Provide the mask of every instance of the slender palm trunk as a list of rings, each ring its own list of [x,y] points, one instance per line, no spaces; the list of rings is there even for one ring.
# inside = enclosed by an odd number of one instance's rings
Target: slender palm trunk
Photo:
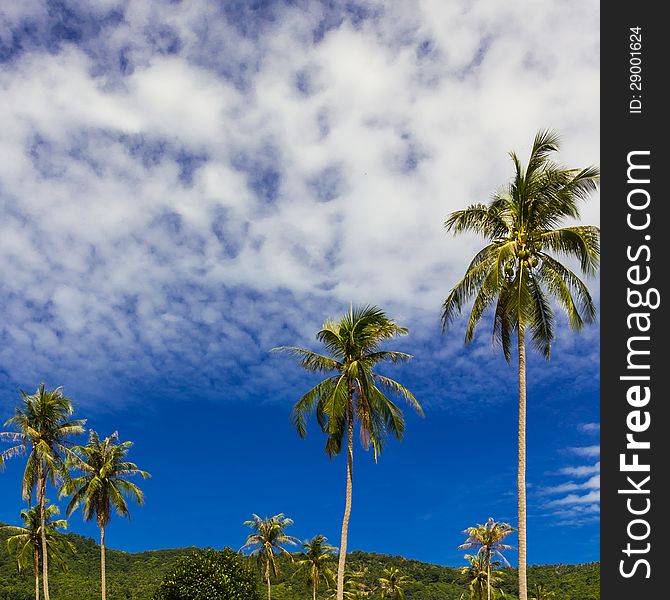
[[[313,600],[316,600],[317,598],[317,584],[316,579],[313,584]]]
[[[39,548],[35,547],[33,551],[33,559],[35,582],[35,596],[36,600],[40,600],[39,583]]]
[[[527,588],[526,565],[527,560],[526,535],[526,363],[525,332],[523,326],[520,322],[518,333],[519,388],[518,452],[518,473],[517,477],[518,493],[518,567],[519,589],[519,600],[527,600]]]
[[[38,465],[38,485],[37,489],[40,512],[40,521],[42,557],[42,572],[43,584],[44,600],[49,600],[48,575],[48,561],[45,516],[45,510],[46,476],[44,472],[43,466],[40,461]]]
[[[345,508],[342,527],[340,548],[339,553],[337,580],[337,600],[344,600],[344,579],[349,522],[350,518],[352,501],[353,465],[353,443],[354,431],[353,408],[353,393],[350,391],[349,404],[347,411],[348,428],[347,439],[347,480],[346,485]]]
[[[491,572],[490,557],[489,555],[487,562],[487,600],[491,600]]]
[[[101,525],[100,530],[100,538],[101,560],[101,578],[102,600],[106,600],[106,565],[105,542],[105,527]]]
[[[271,589],[270,568],[270,560],[271,559],[267,558],[266,567],[266,579],[268,596],[268,600],[271,600]]]

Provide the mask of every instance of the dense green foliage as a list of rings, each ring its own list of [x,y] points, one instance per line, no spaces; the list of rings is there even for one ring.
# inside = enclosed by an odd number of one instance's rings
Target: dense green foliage
[[[227,547],[222,552],[211,549],[195,552],[181,559],[163,580],[154,596],[155,600],[253,600],[259,598],[255,574],[242,557]]]
[[[181,558],[195,549],[186,547],[185,549],[152,551],[140,553],[128,553],[108,549],[107,558],[107,588],[109,597],[115,600],[150,600],[164,576]],[[100,548],[94,540],[74,534],[67,534],[63,536],[75,545],[76,554],[66,556],[67,571],[63,571],[55,565],[50,574],[51,600],[99,600],[101,594],[100,583]],[[0,531],[0,600],[35,600],[34,579],[30,570],[19,573],[14,558],[7,553],[6,546],[7,535]]]
[[[376,590],[367,600],[380,600],[379,578],[384,576],[384,569],[394,565],[410,579],[404,587],[406,600],[458,600],[468,585],[458,567],[443,567],[400,557],[354,551],[348,555],[347,564],[351,571],[363,572],[362,581]],[[107,556],[107,582],[109,598],[116,600],[152,600],[161,582],[182,558],[194,552],[194,547],[133,553],[109,550]],[[68,571],[54,569],[50,578],[52,600],[98,600],[100,596],[99,547],[94,540],[67,533],[66,538],[76,545],[77,554],[67,557]],[[539,582],[549,591],[556,591],[556,600],[599,600],[599,563],[590,563],[581,565],[545,565],[529,567],[529,588]],[[0,531],[0,600],[34,600],[34,578],[29,570],[19,573],[14,560],[6,551],[6,535]],[[305,600],[311,597],[310,586],[300,577],[293,577],[294,568],[286,558],[282,557],[282,575],[272,587],[272,600]],[[517,580],[516,569],[502,569],[502,588],[511,600],[516,600]],[[255,568],[255,559],[245,559],[250,567]],[[260,573],[256,572],[258,583],[262,584]],[[318,598],[325,598],[322,590]]]

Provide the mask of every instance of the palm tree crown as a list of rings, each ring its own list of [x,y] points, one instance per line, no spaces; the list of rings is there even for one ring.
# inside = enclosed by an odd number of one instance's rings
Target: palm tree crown
[[[556,594],[552,591],[548,591],[542,584],[536,584],[531,591],[531,595],[529,600],[549,600],[555,598]]]
[[[0,455],[0,464],[12,456],[29,454],[22,482],[22,494],[24,499],[31,501],[33,490],[40,485],[41,480],[56,484],[57,479],[67,477],[65,457],[71,444],[68,438],[84,432],[85,420],[69,420],[74,411],[71,400],[64,395],[61,387],[50,391],[45,389],[45,385],[41,383],[35,394],[28,395],[21,390],[22,404],[16,408],[14,416],[6,422],[4,426],[13,426],[17,431],[0,433],[0,439],[14,444]]]
[[[509,563],[502,552],[512,549],[513,547],[502,542],[507,536],[514,532],[514,528],[509,524],[500,522],[496,522],[493,518],[489,518],[485,525],[480,524],[470,527],[462,532],[468,536],[465,542],[458,547],[459,550],[479,549],[486,560],[490,560],[494,556],[498,556],[509,567]]]
[[[124,517],[130,516],[126,497],[132,498],[138,505],[144,504],[144,494],[137,485],[126,479],[137,474],[143,478],[149,478],[150,474],[139,469],[136,464],[126,460],[126,456],[133,443],[129,441],[119,442],[117,432],[101,441],[96,431],[90,431],[87,446],[75,446],[70,453],[69,465],[83,474],[67,481],[61,489],[61,495],[72,495],[66,512],[68,516],[81,505],[84,521],[91,521],[95,516],[98,527],[107,527],[113,511]]]
[[[262,518],[255,514],[251,515],[253,519],[243,522],[253,530],[240,550],[251,549],[251,555],[256,556],[259,566],[264,573],[268,589],[268,598],[271,599],[271,576],[277,577],[280,573],[279,565],[276,559],[276,554],[283,553],[290,556],[289,552],[283,547],[287,545],[296,545],[300,542],[297,538],[287,535],[284,530],[289,526],[293,524],[293,520],[281,513],[271,517]]]
[[[445,329],[461,311],[466,302],[475,297],[466,331],[466,341],[472,341],[476,328],[487,308],[495,302],[493,334],[494,342],[500,343],[507,359],[511,357],[511,333],[520,328],[531,328],[533,344],[548,359],[554,334],[555,319],[547,297],[553,297],[566,313],[571,327],[578,329],[595,318],[596,310],[587,288],[574,272],[559,262],[555,256],[577,259],[583,272],[589,276],[595,274],[599,263],[599,228],[591,226],[575,226],[556,228],[564,219],[579,217],[578,201],[583,200],[596,189],[599,173],[595,166],[579,170],[562,168],[550,159],[550,154],[558,150],[559,144],[557,135],[549,130],[536,135],[528,164],[524,170],[516,154],[510,153],[515,166],[515,175],[509,185],[495,195],[489,204],[477,204],[451,214],[444,225],[453,233],[474,232],[490,241],[472,260],[463,278],[452,290],[443,304],[442,321]]]
[[[22,510],[20,514],[24,526],[13,526],[7,525],[0,527],[8,536],[6,544],[9,553],[16,556],[17,564],[20,571],[32,565],[36,569],[36,561],[41,557],[41,531],[39,506],[34,506],[30,508]],[[55,505],[45,506],[47,550],[50,558],[54,560],[61,568],[65,568],[66,564],[62,554],[66,552],[75,553],[76,549],[73,543],[68,540],[57,530],[66,530],[68,526],[66,519],[54,519],[59,513],[59,508]],[[36,578],[39,572],[35,571]]]
[[[313,593],[313,599],[316,599],[318,590],[322,581],[325,580],[328,586],[331,587],[335,585],[335,576],[330,567],[337,549],[327,543],[327,538],[322,535],[317,535],[313,538],[302,543],[303,552],[295,558],[295,563],[296,567],[295,576],[302,578],[312,587]]]
[[[489,590],[495,594],[491,597],[496,597],[497,592],[503,593],[496,586],[500,585],[501,579],[502,571],[492,569],[489,573],[489,568],[483,555],[479,553],[475,555],[466,554],[465,557],[470,564],[460,568],[460,572],[468,584],[468,590],[469,600],[484,600],[489,592]],[[496,567],[501,565],[500,561],[492,561],[490,567]],[[463,594],[461,598],[466,597]]]
[[[402,412],[387,396],[384,392],[399,396],[408,402],[422,416],[422,408],[412,393],[397,382],[372,371],[379,362],[387,361],[398,363],[411,359],[411,355],[402,352],[381,350],[381,342],[408,333],[407,329],[399,326],[380,309],[373,306],[353,307],[337,321],[327,320],[316,336],[328,352],[327,356],[303,348],[293,347],[280,347],[273,350],[286,352],[297,356],[302,367],[309,371],[333,374],[305,394],[293,407],[291,419],[301,437],[306,436],[306,421],[309,414],[315,412],[318,424],[327,436],[326,451],[331,457],[339,453],[349,422],[358,421],[361,442],[365,449],[373,447],[375,460],[382,450],[388,432],[400,440],[404,435],[405,424]]]
[[[391,566],[383,570],[384,577],[379,578],[379,582],[381,587],[381,598],[390,597],[396,600],[401,600],[405,597],[403,586],[405,586],[409,580],[409,577],[401,574],[398,568],[394,566]]]
[[[361,600],[368,597],[374,592],[374,588],[366,584],[363,580],[367,574],[367,566],[362,571],[345,571],[344,576],[343,596],[344,600]],[[338,590],[334,589],[327,596],[328,600],[336,600],[338,594]]]

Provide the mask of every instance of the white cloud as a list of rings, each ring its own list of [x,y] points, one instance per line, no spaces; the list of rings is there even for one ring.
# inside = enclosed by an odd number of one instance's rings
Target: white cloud
[[[600,473],[600,460],[594,465],[586,465],[565,467],[560,469],[559,472],[560,474],[578,477],[585,477],[591,475],[595,473]]]
[[[572,447],[567,449],[572,453],[579,456],[589,458],[596,457],[600,456],[600,445],[591,445],[593,446],[579,447]]]
[[[126,3],[124,19],[77,46],[64,41],[54,53],[37,49],[17,56],[0,74],[0,110],[5,117],[0,145],[0,202],[6,218],[0,224],[0,259],[4,266],[4,333],[12,341],[0,348],[0,359],[14,381],[36,381],[47,372],[66,373],[78,364],[92,383],[113,365],[130,377],[149,377],[163,365],[174,365],[176,388],[181,378],[209,376],[218,385],[237,368],[256,368],[270,382],[274,371],[258,357],[282,341],[304,344],[325,317],[352,301],[379,303],[415,326],[419,341],[437,330],[439,305],[481,242],[467,236],[456,242],[445,235],[441,223],[451,210],[488,197],[512,173],[507,151],[517,149],[523,157],[537,128],[553,126],[564,135],[563,163],[580,165],[598,161],[598,4],[568,4],[533,6],[521,0],[505,4],[421,2],[415,11],[402,4],[370,3],[378,17],[356,23],[346,18],[314,45],[314,31],[326,10],[314,4],[308,11],[287,9],[255,39],[241,35],[207,2],[180,3],[162,11],[158,3]],[[46,11],[15,9],[3,16],[12,25],[30,16],[46,27]],[[584,218],[597,224],[599,206],[595,199],[585,207]],[[488,335],[471,350],[490,357]],[[458,341],[446,341],[442,354],[453,356]],[[101,15],[115,6],[110,2],[97,9]],[[163,41],[158,29],[172,32]],[[176,39],[172,55],[165,48]],[[230,372],[210,365],[229,365]]]
[[[568,492],[573,492],[581,490],[600,490],[600,475],[594,475],[585,481],[577,483],[573,481],[571,481],[555,486],[546,487],[541,490],[541,493],[546,494],[562,494]]]
[[[541,499],[541,508],[550,516],[555,519],[557,525],[579,526],[595,521],[599,518],[601,481],[600,476],[600,460],[594,464],[584,465],[573,465],[560,468],[554,475],[575,478],[553,486],[545,486],[538,488],[537,493]],[[599,445],[588,447],[572,447],[567,449],[573,454],[586,458],[591,458],[599,455]],[[586,434],[592,433],[590,428],[579,427]],[[555,496],[547,500],[546,496]]]
[[[547,503],[547,507],[558,507],[572,505],[592,505],[600,501],[600,490],[594,490],[582,495],[576,494],[570,494],[562,498],[554,500]]]

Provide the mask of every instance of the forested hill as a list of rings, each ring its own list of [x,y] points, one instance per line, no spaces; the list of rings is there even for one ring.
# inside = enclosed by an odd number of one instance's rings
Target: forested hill
[[[348,556],[347,570],[363,572],[362,581],[374,590],[384,568],[393,565],[411,578],[405,589],[406,600],[457,600],[468,587],[457,568],[444,567],[388,555],[355,551]],[[151,600],[153,593],[165,574],[181,556],[196,551],[195,547],[134,553],[107,550],[108,599],[113,600]],[[69,569],[65,572],[54,569],[50,582],[51,600],[97,600],[100,596],[99,547],[94,540],[69,533],[66,537],[76,545],[77,553],[67,559]],[[548,590],[556,592],[555,600],[599,600],[599,562],[579,565],[546,565],[529,567],[529,584],[542,583]],[[18,573],[14,560],[6,553],[6,533],[0,531],[0,600],[34,600],[34,579],[31,571]],[[312,597],[304,584],[291,578],[291,564],[284,563],[282,579],[273,588],[273,600],[305,600]],[[516,598],[516,570],[506,569],[502,587],[510,599]],[[373,592],[365,596],[370,600],[379,600],[379,592]]]

